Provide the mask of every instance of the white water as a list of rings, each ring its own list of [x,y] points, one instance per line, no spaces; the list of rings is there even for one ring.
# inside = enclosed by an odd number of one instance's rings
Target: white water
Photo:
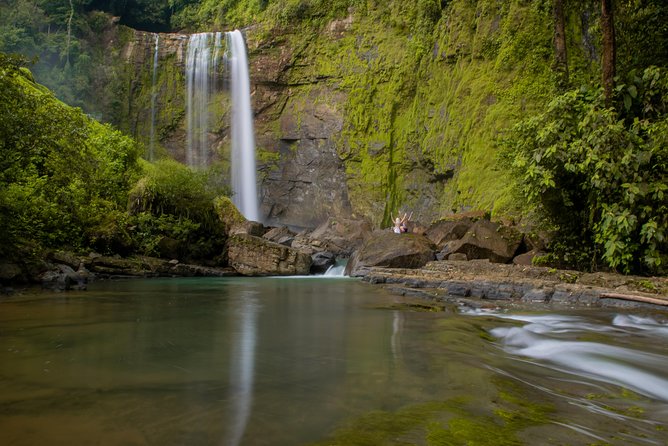
[[[235,331],[234,350],[233,354],[239,360],[231,362],[230,379],[230,387],[234,392],[230,401],[230,434],[226,444],[233,446],[240,445],[252,411],[255,363],[256,361],[255,354],[257,346],[257,322],[260,306],[255,293],[249,292],[243,299],[235,321],[238,326]]]
[[[623,315],[618,315],[608,324],[596,324],[575,316],[553,315],[542,316],[508,315],[493,314],[494,316],[524,322],[522,326],[492,328],[491,333],[503,342],[504,349],[512,354],[536,360],[545,367],[585,376],[603,382],[619,385],[651,398],[668,402],[668,373],[666,369],[668,358],[665,354],[638,351],[632,348],[595,342],[589,342],[578,340],[583,336],[593,332],[608,334],[614,338],[623,339],[623,336],[648,337],[648,342],[665,342],[668,335],[668,324],[659,322],[651,318]]]
[[[214,73],[212,69],[216,67],[215,57],[220,50],[215,46],[220,44],[221,40],[220,33],[199,33],[190,35],[187,48],[186,59],[186,109],[187,131],[186,164],[192,167],[207,167],[209,158],[209,106],[214,84]]]
[[[155,33],[155,42],[153,64],[151,98],[151,123],[150,132],[149,155],[149,161],[153,161],[155,156],[155,139],[156,109],[157,89],[156,85],[159,54],[159,34]]]
[[[233,201],[236,206],[247,219],[255,221],[260,221],[256,181],[255,144],[250,95],[250,85],[245,42],[240,31],[236,30],[226,33],[228,52],[228,62],[230,70],[230,86],[232,99],[231,124],[232,150],[232,179]]]
[[[348,277],[343,273],[345,272],[346,264],[338,264],[338,263],[329,267],[324,274],[324,276],[329,277]]]

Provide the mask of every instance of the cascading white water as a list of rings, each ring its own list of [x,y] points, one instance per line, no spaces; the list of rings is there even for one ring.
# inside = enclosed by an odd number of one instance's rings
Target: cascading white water
[[[338,261],[333,265],[328,268],[324,274],[325,277],[346,277],[345,272],[347,261],[343,262]]]
[[[214,73],[211,68],[216,66],[215,58],[218,54],[221,41],[221,33],[198,33],[190,35],[188,43],[186,58],[186,109],[187,131],[186,164],[192,167],[206,167],[209,159],[209,145],[208,141],[209,123],[209,107],[214,78]]]
[[[151,101],[151,123],[150,132],[149,155],[149,160],[154,161],[155,143],[155,131],[157,90],[156,82],[157,80],[157,73],[159,57],[159,34],[155,33],[155,42],[153,63]]]
[[[248,220],[259,221],[259,211],[256,181],[255,143],[254,137],[253,120],[250,98],[250,84],[246,48],[242,33],[238,30],[226,33],[228,51],[227,60],[230,71],[230,87],[232,99],[231,124],[232,150],[232,176],[233,203]]]
[[[627,347],[582,340],[583,334],[595,332],[601,334],[619,332],[620,328],[627,329],[632,335],[641,332],[651,332],[653,336],[660,338],[668,335],[668,324],[660,323],[653,319],[634,316],[620,315],[614,318],[611,325],[586,322],[582,317],[556,314],[546,315],[528,315],[502,314],[486,312],[474,314],[494,315],[499,318],[515,320],[526,324],[522,326],[505,326],[492,329],[491,334],[501,340],[505,349],[509,352],[520,357],[531,358],[546,367],[553,367],[563,372],[569,372],[603,382],[616,384],[633,390],[649,397],[668,402],[668,378],[665,374],[666,357],[660,354],[640,351]]]

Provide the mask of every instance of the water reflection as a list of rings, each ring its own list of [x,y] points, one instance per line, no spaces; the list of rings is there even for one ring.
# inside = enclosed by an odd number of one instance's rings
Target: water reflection
[[[257,317],[260,307],[256,291],[248,291],[240,294],[241,303],[235,314],[238,326],[234,331],[234,344],[232,352],[230,379],[230,386],[233,392],[231,416],[229,421],[230,433],[227,441],[223,444],[233,446],[240,444],[250,416],[253,398],[253,388],[255,369],[256,341],[257,333]]]
[[[16,446],[90,444],[291,446],[309,444],[443,444],[516,445],[665,444],[668,439],[668,404],[654,390],[666,387],[668,354],[662,321],[628,314],[584,311],[565,314],[498,314],[470,315],[413,311],[419,307],[355,279],[248,278],[157,280],[93,284],[87,293],[0,300],[0,428],[2,443]],[[658,380],[637,394],[621,375],[641,371]],[[650,382],[645,375],[635,375],[640,387]],[[619,367],[613,379],[604,374]]]
[[[392,355],[394,360],[397,364],[401,362],[402,358],[401,350],[401,346],[402,342],[401,337],[403,329],[404,317],[404,312],[396,310],[392,312],[393,317],[392,324],[391,347]]]

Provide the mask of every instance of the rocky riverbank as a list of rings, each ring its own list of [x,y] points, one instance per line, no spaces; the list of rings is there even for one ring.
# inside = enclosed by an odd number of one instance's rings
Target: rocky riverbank
[[[570,307],[578,306],[597,307],[647,308],[668,312],[668,278],[628,276],[609,273],[589,273],[534,266],[492,263],[487,260],[467,261],[433,261],[418,269],[367,267],[360,269],[355,275],[370,283],[382,285],[392,292],[403,295],[418,296],[432,300],[462,304],[475,307],[495,307],[508,305]]]
[[[89,280],[133,277],[252,276],[320,274],[337,261],[348,259],[346,274],[385,287],[391,292],[477,307],[515,305],[646,307],[668,311],[668,278],[628,276],[609,273],[586,273],[532,265],[531,259],[545,249],[545,243],[533,236],[522,233],[513,227],[490,221],[482,215],[468,214],[438,221],[428,227],[413,225],[409,234],[396,234],[389,230],[373,230],[369,221],[331,218],[315,229],[295,232],[285,226],[271,228],[247,220],[230,209],[220,213],[225,224],[228,242],[222,255],[225,263],[216,265],[193,265],[174,259],[164,259],[142,256],[127,258],[91,253],[83,256],[61,251],[52,253],[32,270],[5,263],[0,264],[0,277],[5,285],[8,279],[23,277],[25,283],[40,284],[43,288],[57,290],[84,290]]]

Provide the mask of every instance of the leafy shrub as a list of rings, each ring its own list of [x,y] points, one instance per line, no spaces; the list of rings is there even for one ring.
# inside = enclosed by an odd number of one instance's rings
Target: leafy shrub
[[[647,68],[640,77],[633,74],[631,83],[618,86],[617,90],[621,113],[605,107],[601,91],[583,88],[555,98],[544,113],[526,120],[516,126],[504,142],[518,180],[518,187],[530,204],[542,211],[546,223],[556,230],[554,255],[564,263],[583,268],[584,259],[589,258],[590,268],[602,261],[611,268],[625,272],[665,272],[667,258],[668,208],[666,197],[668,190],[668,114],[665,105],[668,99],[668,71],[656,68]]]
[[[196,172],[173,160],[165,159],[152,164],[144,162],[145,175],[138,181],[130,192],[129,203],[131,234],[138,252],[145,255],[176,256],[187,259],[205,260],[214,258],[223,252],[225,239],[225,230],[215,211],[213,203],[215,197],[226,192],[210,180],[206,172]],[[172,246],[166,250],[168,240]]]

